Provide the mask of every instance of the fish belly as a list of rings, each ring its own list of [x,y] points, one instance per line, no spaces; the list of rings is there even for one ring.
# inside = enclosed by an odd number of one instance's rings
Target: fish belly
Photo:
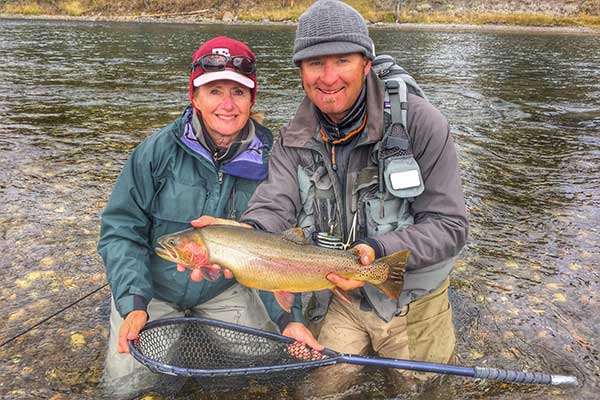
[[[282,290],[293,292],[304,292],[324,289],[333,287],[319,268],[314,268],[304,265],[296,265],[288,261],[280,262],[256,258],[258,259],[250,260],[231,267],[237,281],[246,286],[258,289],[271,291]]]
[[[269,291],[282,290],[294,292],[304,292],[331,288],[335,286],[325,278],[330,273],[335,273],[350,279],[357,278],[361,269],[365,268],[353,256],[340,251],[320,248],[315,246],[299,245],[280,238],[276,235],[242,228],[237,230],[229,228],[215,229],[204,235],[209,252],[209,262],[224,266],[232,271],[237,281],[248,287]]]

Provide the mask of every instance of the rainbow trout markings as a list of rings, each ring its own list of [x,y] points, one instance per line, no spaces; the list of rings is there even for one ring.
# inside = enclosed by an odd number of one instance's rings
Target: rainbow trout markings
[[[362,265],[357,255],[353,251],[334,250],[306,244],[296,228],[279,235],[252,229],[228,225],[211,225],[200,228],[192,228],[162,236],[158,240],[159,247],[155,250],[158,255],[166,260],[185,265],[190,268],[212,264],[217,264],[230,270],[238,282],[247,287],[274,292],[275,298],[282,308],[290,312],[293,299],[289,292],[294,293],[330,289],[337,295],[348,301],[344,294],[325,278],[330,273],[334,273],[344,278],[368,282],[376,286],[392,299],[398,299],[403,285],[403,275],[409,254],[407,249],[379,259],[367,266]],[[217,277],[214,270],[202,268],[203,276],[211,281]]]

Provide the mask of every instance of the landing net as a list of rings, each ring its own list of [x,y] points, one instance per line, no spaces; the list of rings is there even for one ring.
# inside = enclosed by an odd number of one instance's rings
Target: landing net
[[[132,356],[154,372],[179,377],[195,377],[198,384],[221,388],[223,382],[227,387],[247,385],[249,379],[255,382],[271,385],[275,382],[287,384],[301,380],[310,369],[324,365],[335,364],[338,356],[335,352],[328,350],[317,352],[302,344],[284,336],[260,330],[210,319],[189,317],[165,319],[150,322],[141,331],[138,339],[128,343]],[[243,378],[234,381],[230,377],[238,377]]]

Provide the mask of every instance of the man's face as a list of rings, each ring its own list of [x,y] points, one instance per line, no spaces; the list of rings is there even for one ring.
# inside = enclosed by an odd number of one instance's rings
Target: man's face
[[[364,80],[371,67],[371,62],[359,53],[350,53],[352,54],[331,55],[302,60],[300,66],[300,73],[304,89],[310,100],[325,114],[334,122],[340,122],[348,113],[360,94]]]

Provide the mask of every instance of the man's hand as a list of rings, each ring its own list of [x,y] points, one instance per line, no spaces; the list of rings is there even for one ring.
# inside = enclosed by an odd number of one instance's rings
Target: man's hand
[[[192,226],[198,228],[210,225],[227,225],[238,226],[248,228],[253,228],[250,225],[237,222],[237,221],[225,219],[205,215],[191,221]],[[212,264],[201,267],[216,270],[221,269],[223,272],[223,276],[227,279],[232,279],[234,276],[230,270],[223,268],[219,265],[215,264]],[[197,282],[202,280],[203,276],[199,265],[192,268],[192,272],[190,274],[190,279]],[[180,272],[184,272],[189,268],[182,264],[177,264],[177,270]]]
[[[228,225],[244,227],[248,228],[252,228],[252,226],[248,224],[242,223],[232,220],[204,215],[190,222],[193,226],[198,228],[210,225]]]
[[[325,277],[336,286],[345,291],[347,291],[358,288],[364,286],[365,282],[350,279],[346,279],[334,273],[330,273]],[[365,266],[369,265],[375,261],[375,250],[371,246],[362,243],[355,246],[352,250],[359,258],[362,265]]]
[[[134,310],[128,314],[119,329],[118,342],[118,352],[123,353],[129,353],[128,340],[133,340],[137,338],[140,331],[148,320],[148,316],[146,312],[142,310]]]
[[[294,339],[300,342],[304,343],[314,349],[320,351],[324,349],[324,348],[314,337],[309,329],[299,322],[290,322],[285,328],[282,333],[283,335]]]

